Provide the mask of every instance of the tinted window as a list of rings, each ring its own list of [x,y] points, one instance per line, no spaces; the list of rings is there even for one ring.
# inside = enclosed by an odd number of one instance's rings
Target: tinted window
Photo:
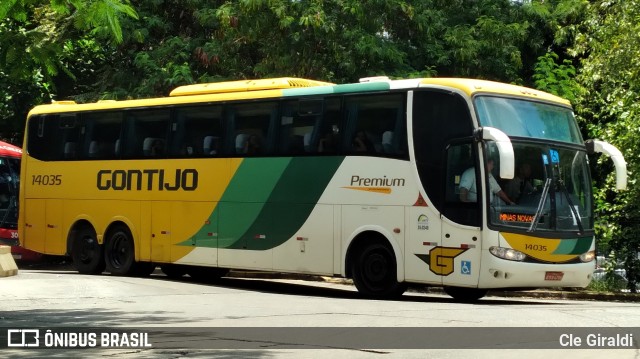
[[[346,135],[342,140],[342,145],[344,152],[354,155],[387,156],[406,156],[407,147],[405,127],[404,94],[385,94],[381,95],[360,96],[347,98],[345,102],[346,120]]]
[[[155,109],[151,110],[134,110],[125,112],[125,123],[124,142],[119,150],[123,158],[138,158],[153,157],[157,158],[166,157],[167,153],[167,136],[169,127],[170,111],[167,109]]]
[[[272,128],[276,121],[278,107],[276,102],[269,102],[261,103],[257,102],[248,104],[238,104],[228,107],[228,115],[232,124],[230,136],[227,140],[229,153],[242,156],[257,156],[270,154],[274,153],[274,141]]]
[[[122,112],[103,112],[82,114],[82,118],[85,125],[85,130],[86,134],[80,155],[84,159],[110,159],[117,158],[121,144],[120,141],[122,126]]]
[[[172,137],[169,156],[176,157],[207,156],[218,156],[222,154],[223,133],[222,130],[222,106],[206,106],[182,108],[178,108],[176,111],[175,121],[172,125]]]
[[[413,102],[413,133],[414,153],[421,182],[434,205],[442,212],[445,198],[445,170],[446,148],[453,140],[471,137],[473,129],[471,116],[467,102],[459,95],[447,92],[427,91],[415,91]]]
[[[30,119],[28,127],[28,133],[27,149],[30,155],[37,159],[46,161],[64,159],[72,160],[77,159],[83,140],[83,127],[78,118],[75,114],[64,114],[62,115],[45,115],[35,116]]]

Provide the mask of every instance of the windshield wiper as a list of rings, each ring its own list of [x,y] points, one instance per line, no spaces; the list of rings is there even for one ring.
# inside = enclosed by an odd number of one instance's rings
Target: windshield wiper
[[[552,180],[551,178],[547,178],[543,189],[538,207],[536,211],[530,227],[529,226],[528,232],[532,232],[536,230],[538,223],[544,209],[545,204],[547,199],[549,190],[551,186]]]
[[[539,221],[545,206],[550,188],[553,181],[551,178],[547,178],[541,195],[541,198],[530,227],[529,226],[528,232],[532,232],[536,230]],[[576,221],[580,233],[583,233],[584,231],[581,218],[579,213],[575,207],[566,188],[561,180],[557,180],[557,188],[559,188],[564,195],[567,200],[570,209],[572,214]]]
[[[580,233],[583,233],[584,231],[580,215],[573,203],[567,190],[564,184],[560,179],[558,182],[558,186],[562,192],[565,196],[569,205],[571,212],[576,221]]]

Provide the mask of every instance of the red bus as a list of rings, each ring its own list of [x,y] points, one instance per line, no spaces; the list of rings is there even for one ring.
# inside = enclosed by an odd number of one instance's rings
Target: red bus
[[[18,212],[18,199],[20,184],[20,164],[22,151],[19,147],[0,141],[0,245],[10,245],[13,257],[17,260],[30,261],[39,259],[42,255],[26,249],[20,246],[19,241],[17,228]]]

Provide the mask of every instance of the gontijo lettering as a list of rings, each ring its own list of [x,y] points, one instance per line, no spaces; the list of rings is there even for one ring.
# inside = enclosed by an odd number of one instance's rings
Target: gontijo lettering
[[[139,191],[144,190],[149,191],[156,190],[161,191],[165,190],[170,191],[176,191],[180,190],[187,191],[194,191],[198,186],[198,171],[195,169],[176,169],[174,174],[162,169],[147,169],[143,170],[131,169],[127,170],[121,169],[116,170],[100,170],[97,174],[97,189],[102,190],[131,191],[135,190]]]

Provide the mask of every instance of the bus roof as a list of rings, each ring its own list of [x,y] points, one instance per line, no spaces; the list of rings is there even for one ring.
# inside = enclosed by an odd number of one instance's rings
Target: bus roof
[[[173,90],[168,97],[116,101],[112,100],[102,100],[94,103],[78,104],[73,101],[54,101],[50,104],[37,106],[29,112],[29,116],[37,114],[74,112],[84,111],[117,109],[195,103],[201,103],[296,96],[365,92],[387,91],[396,89],[427,88],[456,89],[470,96],[481,93],[497,94],[522,97],[552,102],[564,105],[570,105],[569,101],[551,94],[525,87],[484,80],[457,78],[423,78],[400,80],[391,80],[386,77],[363,78],[360,83],[340,84],[335,84],[319,81],[295,78],[280,78],[253,80],[246,80],[181,86]]]
[[[170,96],[182,96],[238,92],[277,89],[300,88],[318,86],[330,86],[335,84],[312,80],[296,78],[275,78],[273,79],[243,80],[214,83],[198,84],[181,86],[171,91]]]
[[[449,88],[456,88],[471,96],[480,93],[489,93],[525,97],[563,104],[569,106],[570,102],[563,98],[545,92],[530,88],[509,84],[491,81],[474,79],[452,78],[426,78],[421,80],[421,87],[426,86],[441,86]]]
[[[8,143],[1,141],[0,142],[0,156],[19,157],[21,157],[22,151],[22,149],[18,147]]]

